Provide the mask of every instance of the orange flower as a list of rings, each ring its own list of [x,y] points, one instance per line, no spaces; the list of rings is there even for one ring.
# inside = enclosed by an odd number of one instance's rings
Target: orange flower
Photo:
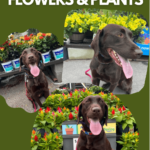
[[[104,92],[101,92],[102,95],[104,95]]]
[[[32,130],[32,134],[35,134],[37,132],[34,130]]]
[[[56,134],[56,139],[58,139],[59,138]]]
[[[62,108],[65,110],[66,110],[66,107]]]
[[[134,136],[134,133],[133,134]]]
[[[46,136],[45,138],[44,138],[46,142],[47,140]]]
[[[63,115],[63,112],[61,112],[61,115]]]
[[[130,115],[132,113],[129,111],[128,110],[127,115]]]

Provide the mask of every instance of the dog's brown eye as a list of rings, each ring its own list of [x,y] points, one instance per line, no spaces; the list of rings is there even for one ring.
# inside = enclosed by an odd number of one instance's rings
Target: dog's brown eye
[[[120,37],[123,37],[123,34],[121,33],[116,36]]]

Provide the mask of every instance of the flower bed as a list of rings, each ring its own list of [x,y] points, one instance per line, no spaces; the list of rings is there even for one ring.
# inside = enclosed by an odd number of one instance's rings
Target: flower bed
[[[124,130],[126,127],[133,128],[133,124],[135,124],[136,123],[134,118],[128,108],[125,107],[119,98],[111,93],[106,94],[103,91],[107,92],[102,88],[97,86],[94,86],[90,88],[85,90],[85,89],[76,90],[73,92],[69,92],[66,90],[58,90],[52,93],[59,93],[57,94],[53,94],[48,97],[44,103],[42,108],[39,109],[38,114],[35,120],[33,128],[34,127],[38,128],[37,129],[37,130],[41,129],[45,129],[46,133],[51,133],[54,128],[58,130],[61,130],[61,125],[64,121],[73,120],[77,120],[78,108],[79,110],[78,105],[81,103],[84,98],[90,95],[98,95],[102,97],[107,104],[108,106],[108,118],[111,119],[116,119],[116,121],[117,125],[121,125]],[[35,149],[39,150],[41,146],[39,146]],[[31,143],[31,148],[33,148],[32,144]],[[63,143],[60,143],[59,146],[61,145]],[[66,94],[62,93],[65,92]]]
[[[7,41],[1,46],[0,47],[0,61],[5,62],[12,60],[17,59],[19,58],[23,50],[30,47],[34,47],[35,48],[42,53],[44,53],[48,52],[48,54],[45,56],[42,57],[47,59],[45,61],[43,60],[45,63],[49,62],[51,58],[55,59],[54,56],[46,56],[49,55],[50,55],[50,51],[52,51],[62,46],[58,41],[56,36],[51,33],[43,33],[39,32],[37,35],[29,34],[31,35],[26,35],[22,37],[19,38],[21,39],[14,39],[14,37],[12,34],[9,40],[8,38]],[[19,68],[18,64],[19,65],[20,65],[18,62],[17,67],[15,65],[14,68]],[[62,52],[60,58],[62,58],[63,57]],[[53,55],[52,52],[51,55]]]
[[[139,35],[146,26],[146,21],[140,18],[138,14],[133,14],[132,12],[122,16],[120,15],[111,15],[106,11],[101,10],[103,12],[97,11],[97,13],[93,13],[81,11],[80,13],[74,12],[73,14],[69,15],[67,15],[64,25],[64,32],[67,37],[69,37],[73,33],[75,32],[84,33],[89,30],[95,33],[96,33],[98,29],[102,30],[107,24],[115,24],[120,25],[127,28],[131,30],[133,34],[133,38],[136,39],[140,36]]]

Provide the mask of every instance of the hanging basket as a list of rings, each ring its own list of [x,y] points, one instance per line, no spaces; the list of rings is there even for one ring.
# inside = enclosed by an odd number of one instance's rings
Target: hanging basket
[[[83,43],[84,37],[85,37],[85,33],[73,32],[71,36],[69,36],[70,42],[73,43]]]

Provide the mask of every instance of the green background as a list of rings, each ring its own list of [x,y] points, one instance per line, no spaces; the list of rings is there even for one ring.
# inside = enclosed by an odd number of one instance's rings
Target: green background
[[[36,28],[42,32],[50,32],[56,35],[61,43],[63,43],[63,28],[65,17],[68,11],[79,8],[94,8],[105,9],[122,10],[136,12],[142,14],[147,20],[149,23],[149,0],[144,0],[144,5],[138,6],[134,5],[134,2],[139,0],[133,0],[133,5],[131,6],[127,5],[127,6],[122,5],[118,6],[111,4],[108,6],[100,6],[99,2],[95,2],[95,6],[78,6],[75,0],[74,1],[74,5],[70,6],[38,6],[34,5],[28,6],[22,5],[24,6],[15,6],[14,1],[12,6],[8,6],[8,0],[1,0],[0,3],[0,44],[4,43],[8,35],[12,32],[23,32],[29,28]],[[19,108],[10,108],[6,103],[3,97],[0,95],[0,107],[1,105],[0,112],[0,149],[5,150],[30,150],[30,138],[33,124],[37,113],[30,114]],[[148,70],[144,88],[139,92],[135,94],[129,95],[124,95],[118,96],[124,103],[130,109],[136,120],[139,129],[140,139],[138,150],[148,150],[149,146],[149,75]]]

